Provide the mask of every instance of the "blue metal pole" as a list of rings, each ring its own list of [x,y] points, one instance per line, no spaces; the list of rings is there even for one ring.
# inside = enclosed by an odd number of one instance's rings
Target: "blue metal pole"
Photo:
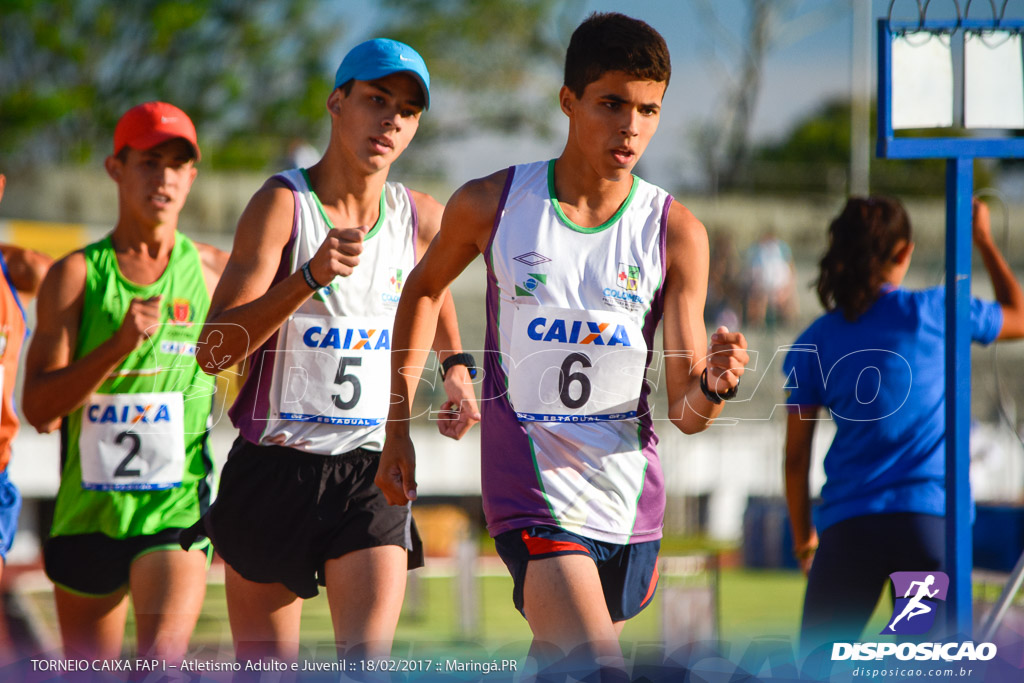
[[[894,131],[892,125],[892,62],[891,33],[888,20],[880,19],[877,26],[877,47],[878,51],[876,133],[876,153],[879,158],[888,158],[888,146],[894,139]]]
[[[970,516],[969,445],[971,385],[970,332],[970,289],[972,244],[971,223],[973,184],[973,158],[957,157],[947,160],[946,300],[946,349],[945,356],[946,390],[946,563],[951,582],[947,599],[947,623],[949,634],[969,638],[972,630],[972,533]]]

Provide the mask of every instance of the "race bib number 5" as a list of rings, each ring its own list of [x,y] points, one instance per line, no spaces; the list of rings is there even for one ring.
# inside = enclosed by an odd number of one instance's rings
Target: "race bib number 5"
[[[179,391],[130,394],[92,394],[83,408],[79,446],[83,488],[93,490],[159,490],[180,486],[185,467],[184,411],[182,395]]]
[[[509,396],[519,420],[571,422],[627,419],[636,417],[646,363],[647,347],[640,328],[630,318],[614,312],[563,309],[543,306],[519,309],[515,318],[511,342],[511,367],[509,371]]]
[[[390,338],[392,321],[388,318],[327,317],[295,315],[285,325],[285,348],[275,362],[284,362],[279,406],[281,419],[342,425],[376,426],[383,423],[386,419],[390,404]]]

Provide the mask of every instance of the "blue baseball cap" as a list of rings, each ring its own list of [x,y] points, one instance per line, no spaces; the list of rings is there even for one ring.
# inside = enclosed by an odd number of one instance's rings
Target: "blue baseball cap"
[[[417,79],[423,91],[425,108],[429,108],[430,99],[429,94],[430,76],[423,58],[411,47],[405,44],[391,39],[379,38],[361,43],[350,50],[341,63],[336,73],[335,88],[340,87],[352,79],[367,81],[383,77],[397,72],[408,72]]]

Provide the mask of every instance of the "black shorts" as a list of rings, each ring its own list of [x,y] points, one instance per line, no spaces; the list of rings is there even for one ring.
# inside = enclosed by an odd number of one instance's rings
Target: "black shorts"
[[[324,566],[327,560],[358,550],[392,544],[409,550],[408,568],[423,566],[422,545],[408,506],[390,506],[374,482],[380,454],[360,448],[335,456],[308,453],[281,446],[257,446],[240,437],[235,441],[222,472],[218,496],[202,520],[181,536],[184,544],[199,532],[208,536],[225,562],[246,579],[258,583],[282,583],[302,599],[318,595],[317,585],[324,585]]]
[[[53,583],[71,593],[92,597],[109,595],[127,586],[129,582],[130,568],[135,559],[149,552],[164,550],[177,550],[182,547],[179,543],[180,528],[169,528],[154,534],[115,539],[101,533],[49,537],[43,545],[44,572]],[[196,543],[188,548],[211,552],[209,541],[204,538],[198,538]]]
[[[623,545],[599,541],[578,535],[555,526],[539,525],[503,532],[494,538],[497,552],[509,570],[514,582],[513,601],[516,608],[525,616],[523,590],[528,563],[533,560],[572,554],[589,556],[597,567],[607,607],[613,622],[625,621],[635,616],[649,604],[655,593],[658,581],[657,560],[660,549],[660,540]]]
[[[893,589],[889,574],[899,571],[942,571],[945,566],[945,520],[943,516],[920,513],[899,512],[861,515],[840,521],[819,532],[820,541],[808,576],[801,630],[801,647],[812,649],[825,642],[858,640],[868,622],[883,591]],[[945,604],[940,600],[935,605],[938,620],[944,617]]]

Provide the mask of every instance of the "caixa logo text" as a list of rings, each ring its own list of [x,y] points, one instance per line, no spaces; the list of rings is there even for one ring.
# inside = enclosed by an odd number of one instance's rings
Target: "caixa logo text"
[[[589,344],[607,346],[621,345],[627,347],[632,346],[625,326],[619,324],[613,329],[610,323],[577,320],[571,322],[557,318],[550,320],[544,317],[537,317],[530,322],[527,328],[527,334],[531,340],[538,341],[577,344]]]
[[[895,656],[898,660],[937,661],[957,661],[961,660],[978,661],[987,661],[993,659],[997,653],[997,646],[992,643],[975,644],[970,641],[961,643],[957,642],[938,643],[934,642],[914,643],[907,642],[901,643],[848,643],[838,642],[833,644],[831,656],[832,661],[847,660],[880,660],[889,656]]]
[[[124,405],[119,407],[111,405],[103,406],[91,403],[86,410],[86,415],[89,422],[98,423],[120,423],[125,424],[171,422],[170,408],[165,404],[155,405],[151,404],[145,405]]]
[[[349,350],[390,350],[390,331],[386,329],[366,329],[350,328],[346,329],[330,327],[325,330],[317,325],[306,330],[303,336],[303,343],[309,348],[331,348]]]

